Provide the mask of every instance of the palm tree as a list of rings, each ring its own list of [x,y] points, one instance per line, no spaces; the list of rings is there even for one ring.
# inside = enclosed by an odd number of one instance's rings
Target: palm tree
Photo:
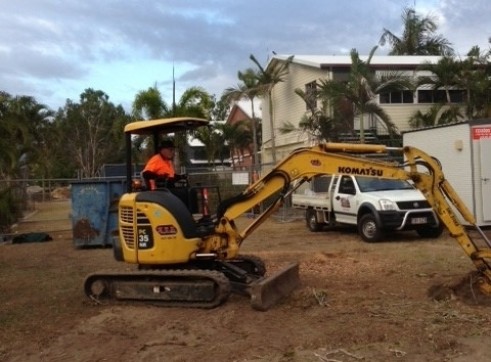
[[[348,81],[344,82],[322,79],[319,82],[319,97],[328,101],[335,105],[345,100],[349,101],[353,105],[354,115],[360,116],[360,142],[365,144],[364,125],[364,114],[373,114],[384,124],[392,138],[400,134],[398,129],[384,110],[377,104],[376,99],[377,94],[399,90],[403,90],[412,89],[413,86],[411,80],[397,72],[387,72],[378,77],[376,76],[374,71],[370,69],[370,62],[377,47],[374,47],[370,53],[366,62],[362,61],[359,57],[358,52],[353,48],[351,52],[351,69],[349,75]]]
[[[209,119],[210,110],[212,109],[213,105],[212,97],[203,89],[199,87],[192,87],[185,90],[177,103],[172,106],[170,114],[164,114],[164,116],[176,117],[183,116],[195,117]],[[187,165],[188,160],[186,152],[187,139],[187,135],[184,131],[175,135],[176,146],[178,150],[178,165]]]
[[[432,76],[423,76],[418,79],[418,86],[423,85],[429,85],[435,91],[441,89],[445,90],[446,103],[450,104],[452,102],[450,94],[450,90],[459,85],[459,76],[463,67],[460,62],[454,60],[452,57],[444,56],[435,64],[425,63],[418,67],[418,70],[431,72]]]
[[[405,8],[402,15],[403,25],[404,28],[403,33],[400,37],[397,36],[389,30],[384,28],[383,33],[380,39],[379,43],[382,47],[387,43],[391,44],[391,49],[388,55],[452,55],[454,52],[449,41],[440,35],[434,35],[437,28],[435,20],[431,17],[427,16],[422,18],[417,14],[413,8]]]
[[[212,165],[213,168],[215,168],[215,161],[220,151],[220,149],[223,144],[223,139],[219,133],[213,125],[208,126],[210,127],[202,127],[193,132],[193,138],[197,139],[203,143],[207,157],[208,163]]]
[[[0,90],[0,134],[3,134],[0,138],[0,148],[3,152],[0,152],[0,177],[3,179],[7,179],[11,177],[15,169],[15,166],[19,157],[17,150],[17,142],[12,141],[17,140],[18,134],[26,135],[27,131],[17,120],[12,114],[11,109],[12,107],[13,97],[9,94]]]
[[[5,136],[0,138],[0,147],[2,150],[0,157],[0,173],[2,177],[7,178],[15,175],[19,170],[21,159],[23,163],[31,162],[31,168],[38,162],[48,161],[42,160],[39,156],[41,139],[39,130],[46,124],[53,114],[46,106],[37,102],[33,97],[27,96],[19,96],[13,97],[4,92],[0,92],[0,133]]]
[[[14,189],[20,185],[13,185],[8,181],[21,175],[22,170],[29,171],[41,162],[39,155],[40,147],[33,147],[40,139],[39,131],[50,113],[46,106],[37,103],[33,97],[25,96],[12,96],[6,92],[0,91],[0,144],[0,179],[5,182],[0,182],[0,232],[9,230],[10,225],[15,222],[20,214],[24,200],[20,196]],[[21,166],[30,166],[28,168]],[[27,174],[22,176],[30,176]]]
[[[269,66],[265,69],[264,69],[254,55],[250,54],[250,59],[255,63],[259,70],[258,75],[258,80],[260,92],[261,95],[266,95],[268,99],[268,103],[271,138],[272,161],[276,165],[276,152],[274,128],[275,123],[274,118],[273,103],[272,96],[273,88],[279,83],[284,82],[289,70],[289,66],[293,61],[293,56],[288,57],[285,61],[281,61],[271,62]]]
[[[349,120],[353,119],[352,107],[346,107],[346,101],[332,106],[332,116],[329,116],[329,102],[321,99],[321,107],[317,107],[319,95],[317,89],[313,92],[306,92],[300,88],[295,89],[296,94],[303,99],[308,109],[302,118],[299,123],[299,129],[307,133],[309,137],[317,143],[324,141],[333,142],[337,142],[339,133],[352,132],[353,130]],[[280,128],[280,132],[287,133],[298,129],[291,123],[287,122]]]
[[[234,88],[232,87],[226,89],[224,92],[224,96],[230,101],[236,101],[245,98],[249,100],[251,105],[252,142],[253,148],[252,153],[253,157],[252,162],[256,173],[259,169],[257,147],[258,149],[257,126],[255,113],[254,100],[260,95],[261,89],[259,86],[259,74],[250,67],[243,72],[239,71],[238,76],[239,80],[243,82]]]
[[[160,91],[154,86],[145,91],[142,91],[137,94],[133,103],[133,115],[138,116],[145,115],[151,119],[156,119],[166,117],[177,117],[182,116],[204,118],[208,119],[210,111],[213,106],[213,99],[205,90],[199,87],[192,87],[185,90],[176,104],[168,105],[162,97]],[[176,169],[181,165],[185,165],[187,161],[185,146],[187,145],[187,136],[184,132],[175,135],[176,146],[178,153]]]
[[[37,173],[37,176],[44,177],[49,177],[52,170],[52,163],[55,158],[53,154],[53,128],[52,119],[55,113],[45,105],[37,102],[33,97],[27,96],[17,96],[12,101],[12,105],[11,110],[18,123],[22,124],[28,135],[23,137],[24,141],[24,145],[21,150],[25,157],[25,162],[29,164],[29,171]]]
[[[424,113],[419,110],[412,115],[408,122],[411,128],[420,128],[429,127],[451,123],[459,121],[462,117],[461,110],[457,107],[453,106],[449,108],[444,108],[444,104],[434,104],[428,111]]]
[[[209,119],[209,115],[210,111],[213,106],[213,100],[210,94],[206,92],[203,88],[199,87],[192,87],[185,90],[178,101],[173,108],[171,114],[167,114],[164,116],[171,116],[175,117],[180,116],[186,116],[202,118]]]
[[[161,118],[164,114],[168,114],[171,110],[167,104],[163,99],[161,94],[155,84],[154,87],[151,87],[146,90],[141,91],[137,93],[133,102],[132,108],[134,117],[138,119],[156,119]]]
[[[468,118],[486,118],[491,116],[491,64],[488,59],[491,54],[491,50],[482,53],[478,46],[474,46],[469,52],[467,58],[461,62],[462,67],[459,82],[462,88],[466,90],[466,114]]]
[[[418,85],[428,85],[434,93],[439,90],[445,91],[445,101],[440,103],[441,107],[432,107],[429,112],[429,117],[434,118],[433,125],[442,124],[459,121],[463,119],[463,115],[459,106],[454,104],[454,101],[451,96],[451,91],[456,90],[462,92],[461,89],[471,86],[468,78],[464,74],[464,62],[456,61],[451,57],[443,56],[436,64],[426,63],[417,68],[420,70],[427,71],[433,74],[429,76],[423,76],[418,79]],[[433,115],[434,109],[438,109],[437,113]]]
[[[249,153],[251,153],[250,147],[253,142],[253,138],[251,128],[252,124],[249,123],[244,120],[243,121],[239,121],[233,124],[223,123],[217,124],[216,128],[222,133],[224,141],[228,146],[231,155],[232,163],[233,168],[235,169],[235,155],[237,154],[241,155],[244,149],[249,149]]]

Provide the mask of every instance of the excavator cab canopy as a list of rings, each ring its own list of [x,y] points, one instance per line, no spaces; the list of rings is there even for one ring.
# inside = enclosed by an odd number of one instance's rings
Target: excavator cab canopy
[[[172,133],[193,130],[202,126],[206,126],[210,123],[206,119],[187,117],[176,117],[174,118],[167,118],[152,120],[145,120],[133,122],[126,125],[124,129],[125,134],[146,135],[159,135]]]
[[[133,161],[132,158],[132,144],[133,136],[149,136],[152,138],[154,147],[157,148],[157,146],[161,137],[166,135],[191,131],[203,126],[209,126],[209,121],[201,118],[187,117],[175,117],[173,118],[166,118],[151,120],[146,120],[136,121],[128,124],[124,127],[126,155],[126,169],[127,189],[129,193],[132,189]]]

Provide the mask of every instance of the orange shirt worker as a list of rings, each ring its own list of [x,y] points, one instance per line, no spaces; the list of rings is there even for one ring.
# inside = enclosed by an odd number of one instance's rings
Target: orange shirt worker
[[[162,179],[173,180],[175,176],[175,172],[173,162],[175,151],[174,144],[172,140],[166,140],[161,143],[159,147],[159,152],[150,158],[145,166],[144,170],[142,172],[143,177],[147,182],[147,184],[151,190],[156,189],[155,183],[155,179]]]

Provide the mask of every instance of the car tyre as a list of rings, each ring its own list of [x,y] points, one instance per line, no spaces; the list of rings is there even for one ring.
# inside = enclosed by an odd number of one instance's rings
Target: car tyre
[[[313,232],[317,232],[321,230],[323,225],[319,223],[317,218],[317,214],[315,210],[311,209],[307,209],[306,212],[306,224],[309,230]]]
[[[369,213],[362,216],[358,223],[358,232],[362,239],[366,242],[372,243],[376,242],[381,241],[383,237],[383,233],[377,222],[376,218],[373,214]]]

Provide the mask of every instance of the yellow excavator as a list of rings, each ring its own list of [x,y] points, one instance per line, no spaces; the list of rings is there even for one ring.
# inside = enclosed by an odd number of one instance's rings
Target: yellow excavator
[[[439,161],[418,149],[409,146],[398,148],[381,145],[327,143],[295,150],[272,169],[238,195],[220,202],[215,214],[199,218],[194,217],[185,201],[168,187],[152,191],[137,188],[132,176],[131,145],[135,135],[152,135],[156,145],[161,135],[186,131],[207,125],[208,121],[198,118],[181,117],[129,123],[125,128],[127,155],[127,192],[120,197],[118,213],[119,235],[113,246],[115,259],[137,265],[138,269],[125,272],[97,272],[86,277],[84,288],[88,297],[100,300],[141,301],[167,306],[211,308],[222,304],[232,292],[250,295],[252,307],[258,310],[267,310],[299,286],[299,264],[294,263],[271,275],[267,275],[265,264],[258,256],[240,254],[240,247],[249,235],[277,210],[295,189],[315,176],[325,174],[350,174],[389,179],[409,180],[421,191],[444,225],[476,266],[478,287],[483,294],[491,294],[491,242],[477,225],[474,217],[445,178]],[[241,231],[236,224],[236,219],[266,200],[275,200]],[[370,155],[398,153],[402,154],[405,163],[384,161]],[[477,237],[472,237],[455,213],[459,214],[477,232]]]

